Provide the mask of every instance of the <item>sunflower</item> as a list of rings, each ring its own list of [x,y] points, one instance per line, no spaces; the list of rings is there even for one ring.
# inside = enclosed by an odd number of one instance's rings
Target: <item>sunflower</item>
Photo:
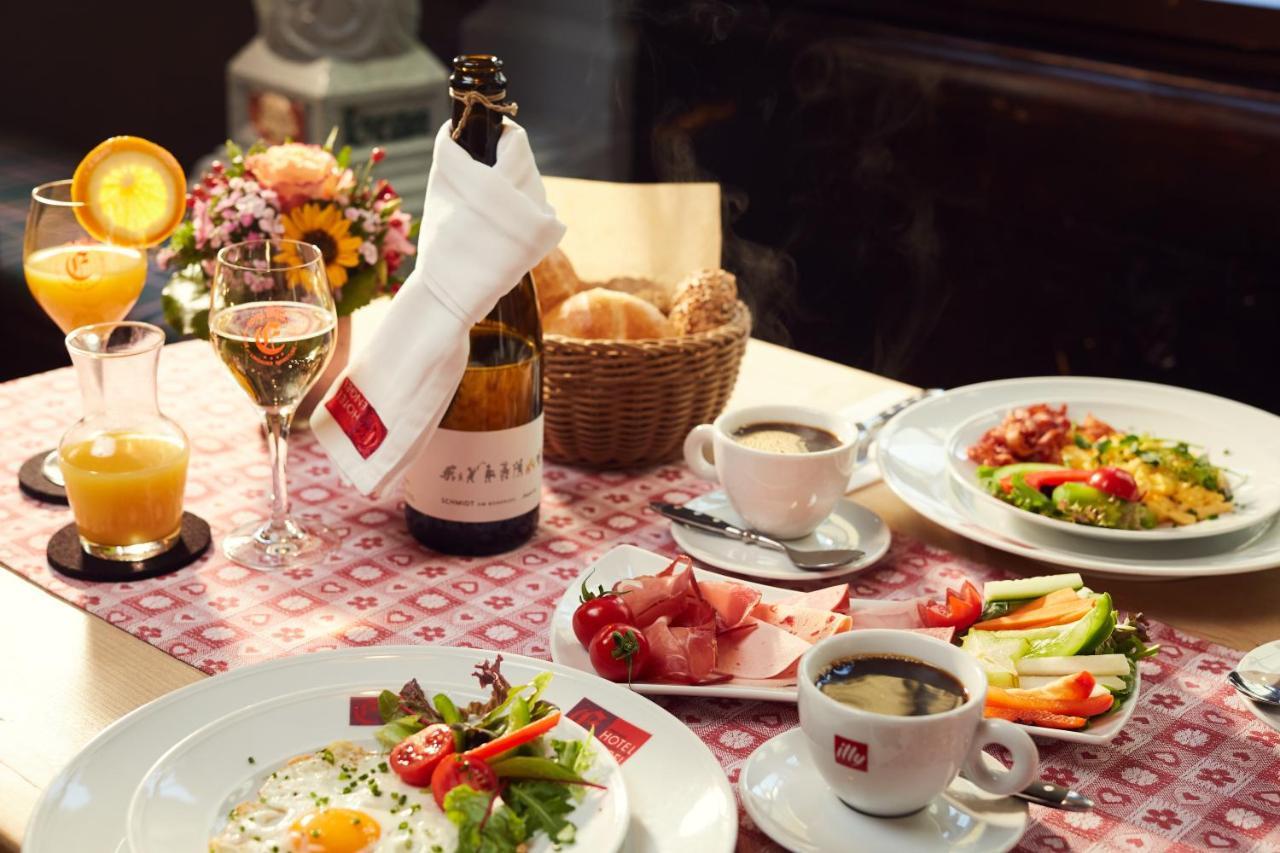
[[[283,217],[284,236],[288,239],[315,245],[321,252],[331,288],[340,288],[348,281],[347,269],[356,266],[360,260],[358,252],[362,239],[349,233],[351,223],[344,218],[336,205],[322,205],[310,203],[295,208]],[[277,260],[301,265],[302,260],[294,248],[288,247],[281,252]]]

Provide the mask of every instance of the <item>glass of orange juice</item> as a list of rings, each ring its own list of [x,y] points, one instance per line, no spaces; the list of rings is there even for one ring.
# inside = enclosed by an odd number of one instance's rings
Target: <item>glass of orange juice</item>
[[[83,326],[68,334],[66,341],[80,384],[85,414],[63,437],[56,452],[84,552],[101,559],[133,561],[150,558],[169,550],[180,537],[189,444],[183,429],[159,411],[156,395],[156,370],[165,335],[160,328],[141,322],[116,322]]]

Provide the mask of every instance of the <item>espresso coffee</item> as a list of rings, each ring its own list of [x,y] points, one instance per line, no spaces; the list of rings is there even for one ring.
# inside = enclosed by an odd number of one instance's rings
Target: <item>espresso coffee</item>
[[[896,716],[921,716],[942,713],[963,705],[967,698],[964,687],[956,677],[936,667],[911,657],[883,655],[841,658],[831,663],[816,680],[816,685],[822,693],[843,704],[873,713]]]
[[[742,426],[732,433],[734,441],[744,446],[763,451],[789,454],[814,453],[829,450],[842,445],[840,439],[829,431],[819,428],[797,423],[785,422],[759,422]]]

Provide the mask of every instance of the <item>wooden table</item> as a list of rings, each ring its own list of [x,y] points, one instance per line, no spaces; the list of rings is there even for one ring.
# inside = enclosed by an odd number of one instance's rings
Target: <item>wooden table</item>
[[[12,572],[0,572],[0,850],[16,850],[38,795],[65,763],[100,730],[125,713],[172,690],[206,677],[201,672],[115,627],[47,593]],[[1185,631],[1243,650],[1280,636],[1280,577],[1272,572],[1216,578],[1152,583],[1106,580],[1105,585],[1123,609],[1143,609],[1148,615]],[[773,345],[752,340],[731,406],[770,402],[808,404],[837,409],[900,383]],[[975,544],[932,523],[908,508],[881,482],[857,491],[857,500],[879,512],[892,528],[973,559],[1027,574],[1045,573],[1045,565]],[[29,642],[31,635],[41,637],[38,647]]]

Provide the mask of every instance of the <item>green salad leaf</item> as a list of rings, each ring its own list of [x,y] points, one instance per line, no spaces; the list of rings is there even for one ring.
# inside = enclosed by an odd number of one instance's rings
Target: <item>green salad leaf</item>
[[[568,843],[574,840],[577,828],[567,819],[575,807],[572,799],[570,786],[558,782],[529,780],[511,782],[504,791],[503,797],[532,833],[543,832],[556,843]]]
[[[514,853],[528,838],[530,833],[525,821],[515,810],[505,805],[495,803],[496,795],[477,791],[466,785],[460,785],[449,792],[444,801],[445,815],[459,829],[457,853]]]

